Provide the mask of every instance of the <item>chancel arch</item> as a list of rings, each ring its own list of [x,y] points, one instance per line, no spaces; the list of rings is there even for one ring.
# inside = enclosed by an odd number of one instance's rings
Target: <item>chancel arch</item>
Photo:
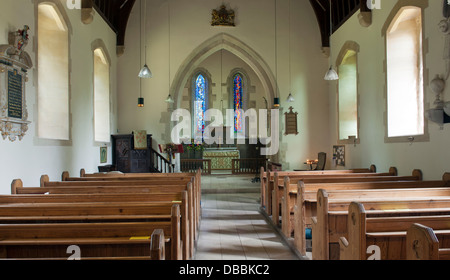
[[[169,109],[169,113],[174,109],[179,108],[183,108],[183,94],[185,94],[185,89],[186,85],[204,61],[214,54],[224,50],[228,51],[240,59],[250,67],[261,82],[262,89],[261,94],[265,97],[268,102],[268,108],[272,108],[277,89],[276,80],[272,70],[262,57],[254,50],[242,41],[226,33],[220,33],[202,43],[187,57],[178,70],[170,89],[170,94],[173,96],[174,102]],[[175,124],[170,121],[170,114],[163,114],[162,119],[169,123],[166,127],[165,137],[167,141],[170,141],[171,130]],[[221,82],[226,83],[226,78]]]

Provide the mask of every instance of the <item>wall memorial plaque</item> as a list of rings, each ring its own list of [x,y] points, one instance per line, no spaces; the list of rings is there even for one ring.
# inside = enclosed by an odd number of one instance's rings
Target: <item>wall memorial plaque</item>
[[[24,49],[28,43],[28,25],[21,30],[9,33],[9,44],[0,45],[0,132],[4,140],[8,139],[13,142],[17,139],[22,140],[28,130],[29,121],[28,120],[28,113],[26,104],[25,83],[28,81],[27,72],[33,65],[30,57]]]
[[[16,70],[12,71],[8,71],[8,117],[13,118],[22,119],[22,107],[23,109],[22,96],[23,91],[22,82],[22,75],[18,74]]]
[[[292,134],[297,135],[299,134],[298,130],[298,126],[297,121],[298,114],[296,111],[294,114],[293,110],[293,106],[289,108],[290,111],[285,113],[285,135],[289,135]]]

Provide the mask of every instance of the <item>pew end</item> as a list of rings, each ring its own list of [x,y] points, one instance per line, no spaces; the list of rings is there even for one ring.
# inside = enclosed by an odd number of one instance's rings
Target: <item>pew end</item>
[[[165,260],[165,244],[164,231],[161,229],[155,229],[151,236],[150,252],[150,256],[152,260]]]
[[[49,176],[45,174],[41,176],[40,179],[40,187],[45,187],[45,184],[49,182],[50,180],[49,181]]]
[[[294,207],[294,243],[296,248],[300,253],[302,255],[306,255],[307,250],[306,247],[306,238],[305,234],[297,234],[306,232],[306,222],[305,191],[304,181],[297,181],[297,199],[296,204]]]
[[[407,232],[406,243],[406,252],[407,260],[439,260],[439,241],[432,229],[423,225],[415,223],[409,228]]]
[[[415,177],[417,177],[418,182],[419,181],[423,181],[423,174],[421,170],[419,169],[414,169],[412,172],[412,176]]]
[[[340,237],[340,256],[341,260],[366,260],[366,241],[365,237],[366,227],[366,212],[363,205],[357,202],[352,202],[349,206],[347,228],[348,226],[348,239],[344,240],[344,237]]]
[[[450,185],[450,172],[447,172],[443,174],[442,179],[444,182]]]
[[[68,171],[64,171],[63,173],[62,171],[61,180],[62,181],[67,181],[68,178],[70,178],[70,175]]]
[[[23,181],[20,179],[16,179],[12,181],[11,186],[11,194],[16,195],[14,194],[18,194],[18,190],[19,188],[23,188]]]
[[[389,172],[387,172],[393,176],[398,176],[398,171],[396,167],[390,167],[389,170]]]
[[[329,233],[328,222],[328,193],[323,189],[319,189],[317,193],[317,217],[312,217],[312,233],[313,231],[312,245],[313,249],[312,254],[314,260],[329,260],[330,256],[329,246],[328,245],[330,241],[328,231]]]

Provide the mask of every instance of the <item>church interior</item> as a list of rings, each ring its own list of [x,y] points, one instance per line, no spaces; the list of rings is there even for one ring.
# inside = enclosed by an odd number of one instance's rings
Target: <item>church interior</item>
[[[445,231],[450,208],[450,192],[446,191],[449,179],[450,151],[445,148],[450,138],[450,94],[446,84],[450,75],[450,5],[444,0],[225,0],[2,0],[0,11],[0,208],[0,241],[24,226],[33,226],[22,221],[16,226],[8,212],[28,200],[49,220],[55,218],[43,210],[63,208],[63,191],[55,186],[69,178],[93,177],[106,184],[108,176],[134,180],[126,195],[131,200],[141,192],[138,175],[151,177],[161,185],[166,181],[178,180],[189,188],[170,201],[180,201],[181,208],[169,208],[170,214],[181,210],[181,236],[177,241],[173,228],[164,231],[172,246],[164,250],[168,259],[358,259],[410,259],[412,255],[445,259],[450,236]],[[375,219],[407,220],[410,216],[421,217],[403,229],[402,250],[375,237],[376,229]],[[217,242],[207,233],[225,225],[234,229]],[[411,246],[412,254],[406,248],[411,240],[417,244],[424,233],[432,234],[433,245]],[[39,206],[33,195],[47,199],[56,196],[58,201]],[[0,259],[8,258],[9,250],[0,242]],[[122,203],[110,193],[109,207]],[[167,188],[162,188],[155,197],[168,197]],[[152,236],[152,249],[161,230],[157,228]],[[117,231],[111,217],[107,222],[111,232]],[[345,204],[350,187],[356,194]],[[361,244],[351,245],[355,239],[365,240]],[[218,204],[228,212],[219,214]],[[136,198],[141,203],[148,193]],[[256,241],[248,236],[265,236]],[[44,225],[45,219],[33,217]],[[321,208],[325,198],[327,210]],[[235,249],[232,239],[240,244]]]

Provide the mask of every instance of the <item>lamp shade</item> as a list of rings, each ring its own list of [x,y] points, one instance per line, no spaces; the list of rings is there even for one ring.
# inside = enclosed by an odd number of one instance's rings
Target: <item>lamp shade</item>
[[[164,101],[167,103],[174,103],[174,101],[171,95],[169,94],[168,98]]]
[[[146,63],[139,73],[138,77],[139,76],[141,78],[151,78],[153,77],[152,73],[147,65]]]
[[[142,98],[138,98],[138,107],[144,107],[144,98],[140,97]]]
[[[339,78],[339,77],[337,73],[333,68],[332,65],[329,70],[327,72],[324,78],[324,79],[329,81],[338,80]]]
[[[289,95],[286,101],[289,102],[294,102],[295,100],[291,93],[289,93]]]
[[[274,107],[276,108],[280,107],[280,102],[279,98],[274,98]]]

